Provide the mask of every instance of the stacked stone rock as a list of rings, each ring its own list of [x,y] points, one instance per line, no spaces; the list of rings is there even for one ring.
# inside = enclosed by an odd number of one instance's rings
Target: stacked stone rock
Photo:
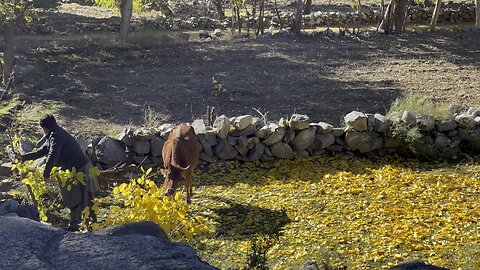
[[[291,159],[294,155],[303,156],[311,156],[335,153],[339,153],[352,155],[356,154],[377,153],[382,154],[399,152],[405,147],[405,142],[400,141],[391,130],[392,123],[396,122],[409,129],[417,129],[424,136],[442,153],[459,153],[462,146],[480,150],[480,110],[471,107],[467,112],[439,121],[428,115],[415,115],[407,111],[400,116],[389,119],[380,114],[370,114],[354,111],[344,117],[345,127],[335,127],[325,122],[311,122],[308,116],[297,114],[274,123],[264,123],[261,119],[247,115],[230,118],[224,115],[217,118],[211,127],[206,125],[203,120],[195,120],[192,124],[198,136],[201,147],[200,160],[205,164],[227,160],[250,161],[269,161],[277,159]],[[94,139],[87,149],[88,153],[96,163],[104,168],[112,166],[127,159],[136,164],[154,167],[162,164],[161,153],[164,142],[169,134],[172,124],[165,124],[158,128],[132,130],[127,128],[115,139],[106,137]]]
[[[329,26],[358,27],[363,25],[372,24],[377,24],[382,16],[379,11],[379,7],[372,7],[368,8],[364,7],[363,11],[318,11],[303,17],[303,23],[305,28],[311,28]],[[131,25],[131,31],[140,31],[143,29],[155,29],[186,30],[202,29],[206,30],[221,29],[231,27],[232,22],[230,18],[219,20],[203,16],[195,16],[188,18],[170,18],[160,17],[149,19],[142,17],[133,21]],[[77,22],[73,25],[67,26],[61,26],[67,29],[57,30],[47,21],[37,21],[19,29],[19,31],[29,33],[78,33],[104,31],[114,32],[119,30],[119,22],[83,23]],[[473,3],[463,3],[459,4],[451,2],[444,5],[438,19],[438,23],[462,23],[475,21],[475,8]],[[407,20],[413,23],[428,23],[433,13],[434,6],[426,7],[422,5],[414,5],[409,8]],[[263,19],[263,24],[265,28],[277,28],[281,25],[277,16],[265,16]],[[280,17],[284,26],[287,27],[293,26],[294,18],[294,12],[280,12]],[[242,23],[242,28],[253,27],[258,27],[259,23],[259,16],[245,19]]]

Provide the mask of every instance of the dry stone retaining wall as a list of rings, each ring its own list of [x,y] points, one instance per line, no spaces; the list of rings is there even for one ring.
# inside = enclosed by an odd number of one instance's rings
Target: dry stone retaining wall
[[[362,11],[318,11],[303,17],[303,21],[304,27],[309,28],[329,26],[356,27],[367,25],[377,24],[382,16],[379,7],[364,7]],[[193,30],[204,29],[204,30],[215,29],[223,29],[232,26],[231,18],[220,20],[203,16],[182,17],[167,18],[163,17],[151,18],[140,18],[135,20],[131,25],[131,31],[139,31],[147,29]],[[119,28],[119,22],[111,22],[108,20],[96,23],[90,22],[76,22],[72,25],[61,25],[62,29],[56,29],[53,24],[45,19],[23,26],[19,31],[29,33],[55,33],[60,34],[105,31],[116,32]],[[475,7],[473,3],[457,3],[449,2],[442,6],[438,19],[438,23],[471,23],[475,21]],[[409,6],[407,21],[412,23],[421,24],[429,23],[433,13],[434,7],[420,4]],[[283,12],[279,14],[284,27],[293,26],[294,18],[294,12]],[[266,16],[264,19],[264,24],[266,28],[277,28],[281,25],[277,16]],[[251,17],[242,21],[242,28],[253,27],[258,27],[259,17]],[[214,32],[214,36],[219,34]]]
[[[389,119],[380,114],[370,114],[354,111],[344,117],[344,126],[339,127],[323,122],[312,122],[307,115],[294,114],[288,119],[283,118],[276,122],[265,123],[262,119],[248,115],[229,118],[224,115],[217,118],[211,126],[206,125],[202,119],[196,120],[191,124],[198,135],[201,150],[200,159],[203,164],[229,160],[248,161],[269,161],[277,159],[291,159],[294,155],[303,156],[312,156],[328,154],[340,154],[344,155],[367,154],[381,155],[395,153],[410,155],[428,159],[443,158],[450,158],[461,155],[465,150],[480,154],[480,110],[471,107],[468,111],[439,121],[428,115],[417,115],[407,112]],[[135,130],[127,127],[117,138],[102,137],[94,139],[86,149],[89,156],[101,167],[107,168],[125,160],[131,163],[154,167],[162,164],[161,154],[163,145],[168,136],[173,124],[164,124],[157,128],[142,128]]]

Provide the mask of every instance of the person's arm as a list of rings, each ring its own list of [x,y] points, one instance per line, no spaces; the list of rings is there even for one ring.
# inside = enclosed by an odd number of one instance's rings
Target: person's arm
[[[50,145],[46,161],[45,169],[43,174],[45,178],[49,178],[50,176],[51,171],[53,167],[57,162],[59,158],[61,151],[63,147],[63,141],[59,138],[55,138],[57,137],[53,134],[50,138]]]
[[[21,154],[18,156],[16,157],[22,160],[34,160],[42,157],[47,155],[48,153],[48,147],[46,143],[44,143],[41,148],[37,149],[39,150],[34,151],[21,155]]]

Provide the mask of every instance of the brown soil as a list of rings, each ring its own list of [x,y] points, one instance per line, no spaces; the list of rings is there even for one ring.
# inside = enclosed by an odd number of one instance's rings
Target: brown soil
[[[165,116],[170,115],[169,122],[189,121],[205,116],[208,107],[216,107],[215,113],[230,116],[245,114],[258,115],[256,109],[268,114],[268,119],[275,120],[296,113],[308,114],[312,121],[325,121],[337,125],[345,114],[353,110],[384,113],[394,99],[408,92],[427,94],[435,99],[464,106],[480,104],[480,36],[478,32],[464,33],[460,31],[430,34],[378,35],[331,38],[320,35],[309,37],[264,38],[237,40],[191,41],[194,33],[156,31],[132,33],[130,47],[115,46],[116,33],[63,36],[54,35],[20,37],[19,51],[25,54],[28,62],[35,67],[35,74],[19,89],[29,96],[32,102],[46,107],[62,104],[55,110],[70,130],[85,135],[105,133],[111,128],[118,128],[129,123],[142,125],[144,111],[148,106]],[[54,95],[44,93],[44,89],[54,88]]]

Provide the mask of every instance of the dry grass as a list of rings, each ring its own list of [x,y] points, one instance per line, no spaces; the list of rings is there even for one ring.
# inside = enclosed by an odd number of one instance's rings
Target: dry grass
[[[402,115],[404,111],[408,111],[413,113],[417,115],[432,115],[435,119],[439,120],[444,119],[452,115],[449,104],[441,102],[436,102],[425,96],[416,94],[408,94],[404,96],[399,98],[398,98],[391,104],[390,108],[387,113],[387,117],[390,117],[394,115]]]

